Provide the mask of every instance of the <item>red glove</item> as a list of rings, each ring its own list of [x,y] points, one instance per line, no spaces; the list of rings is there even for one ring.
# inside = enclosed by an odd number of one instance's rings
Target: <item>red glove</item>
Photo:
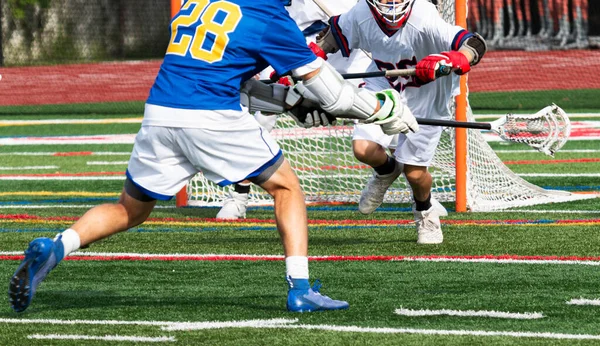
[[[439,54],[432,54],[419,61],[416,66],[416,75],[419,80],[424,83],[428,83],[435,80],[437,76],[439,76],[438,70],[441,65],[450,66],[456,74],[462,75],[470,71],[470,63],[464,54],[456,51],[452,51],[448,52],[443,52]]]
[[[327,55],[320,46],[313,42],[311,42],[307,45],[316,56],[321,58],[325,60],[327,60]]]
[[[277,84],[281,84],[285,86],[292,86],[294,85],[293,80],[291,77],[292,76],[283,76],[278,79]],[[273,79],[276,75],[276,71],[272,71],[269,77],[273,82]]]

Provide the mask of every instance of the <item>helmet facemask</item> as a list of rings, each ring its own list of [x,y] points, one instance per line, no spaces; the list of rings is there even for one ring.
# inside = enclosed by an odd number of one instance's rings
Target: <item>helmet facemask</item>
[[[396,30],[402,27],[411,11],[414,0],[396,0],[388,1],[385,3],[379,0],[367,0],[370,6],[378,12],[380,18],[375,18],[382,21],[388,29]]]

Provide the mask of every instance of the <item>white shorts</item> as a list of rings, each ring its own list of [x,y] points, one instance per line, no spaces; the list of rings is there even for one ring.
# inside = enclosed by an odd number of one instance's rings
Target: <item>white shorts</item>
[[[402,134],[392,136],[384,134],[379,125],[369,124],[359,124],[354,127],[353,140],[368,140],[380,144],[383,148],[395,149],[395,157],[398,162],[411,165],[418,166],[429,167],[433,158],[442,133],[442,127],[438,126],[419,125],[420,130],[416,133]]]
[[[142,126],[136,137],[133,150],[127,170],[127,176],[139,188],[150,197],[161,200],[169,200],[196,174],[201,171],[206,178],[222,186],[242,181],[248,178],[264,177],[265,174],[272,174],[274,169],[282,162],[282,153],[276,141],[253,119],[254,127],[248,128],[248,121],[242,121],[241,128],[229,127],[225,129],[181,128],[157,126]],[[243,116],[252,117],[248,112]]]

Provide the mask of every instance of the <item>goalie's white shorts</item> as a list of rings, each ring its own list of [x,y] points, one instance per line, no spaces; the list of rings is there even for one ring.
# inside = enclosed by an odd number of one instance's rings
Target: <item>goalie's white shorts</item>
[[[126,174],[146,195],[159,200],[169,200],[181,190],[194,175],[201,171],[206,178],[221,186],[224,186],[250,178],[270,176],[282,161],[283,157],[279,146],[266,130],[259,125],[248,112],[244,112],[237,125],[229,123],[226,129],[215,129],[151,126],[143,125],[136,137],[133,150]]]
[[[442,127],[438,126],[419,125],[420,130],[416,133],[402,134],[392,136],[384,134],[379,125],[369,124],[357,124],[354,129],[353,140],[368,140],[380,144],[383,148],[395,149],[395,159],[400,163],[418,166],[429,167],[432,161],[442,133]]]

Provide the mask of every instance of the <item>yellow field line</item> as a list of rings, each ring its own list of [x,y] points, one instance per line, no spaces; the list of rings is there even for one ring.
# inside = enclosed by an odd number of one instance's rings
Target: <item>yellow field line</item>
[[[147,221],[143,225],[152,226],[169,226],[202,227],[231,227],[235,228],[246,227],[275,227],[275,224],[270,222],[260,223],[253,222],[243,223],[238,222],[234,223],[214,222],[208,221],[204,222],[192,221]],[[524,224],[506,223],[490,224],[472,223],[469,222],[465,223],[444,224],[445,227],[452,226],[470,226],[493,227],[504,227],[508,226],[515,227],[563,227],[572,225],[575,226],[598,226],[599,222],[587,222],[564,224],[566,223],[539,223]],[[19,224],[26,224],[67,225],[73,223],[73,220],[48,220],[44,219],[34,220],[16,220],[3,220],[4,224],[16,223]],[[355,223],[357,224],[346,223],[342,225],[338,223],[333,222],[330,224],[309,224],[309,228],[315,228],[333,226],[351,226],[388,227],[395,227],[399,225],[395,224],[373,224]],[[411,225],[405,223],[402,225]]]

